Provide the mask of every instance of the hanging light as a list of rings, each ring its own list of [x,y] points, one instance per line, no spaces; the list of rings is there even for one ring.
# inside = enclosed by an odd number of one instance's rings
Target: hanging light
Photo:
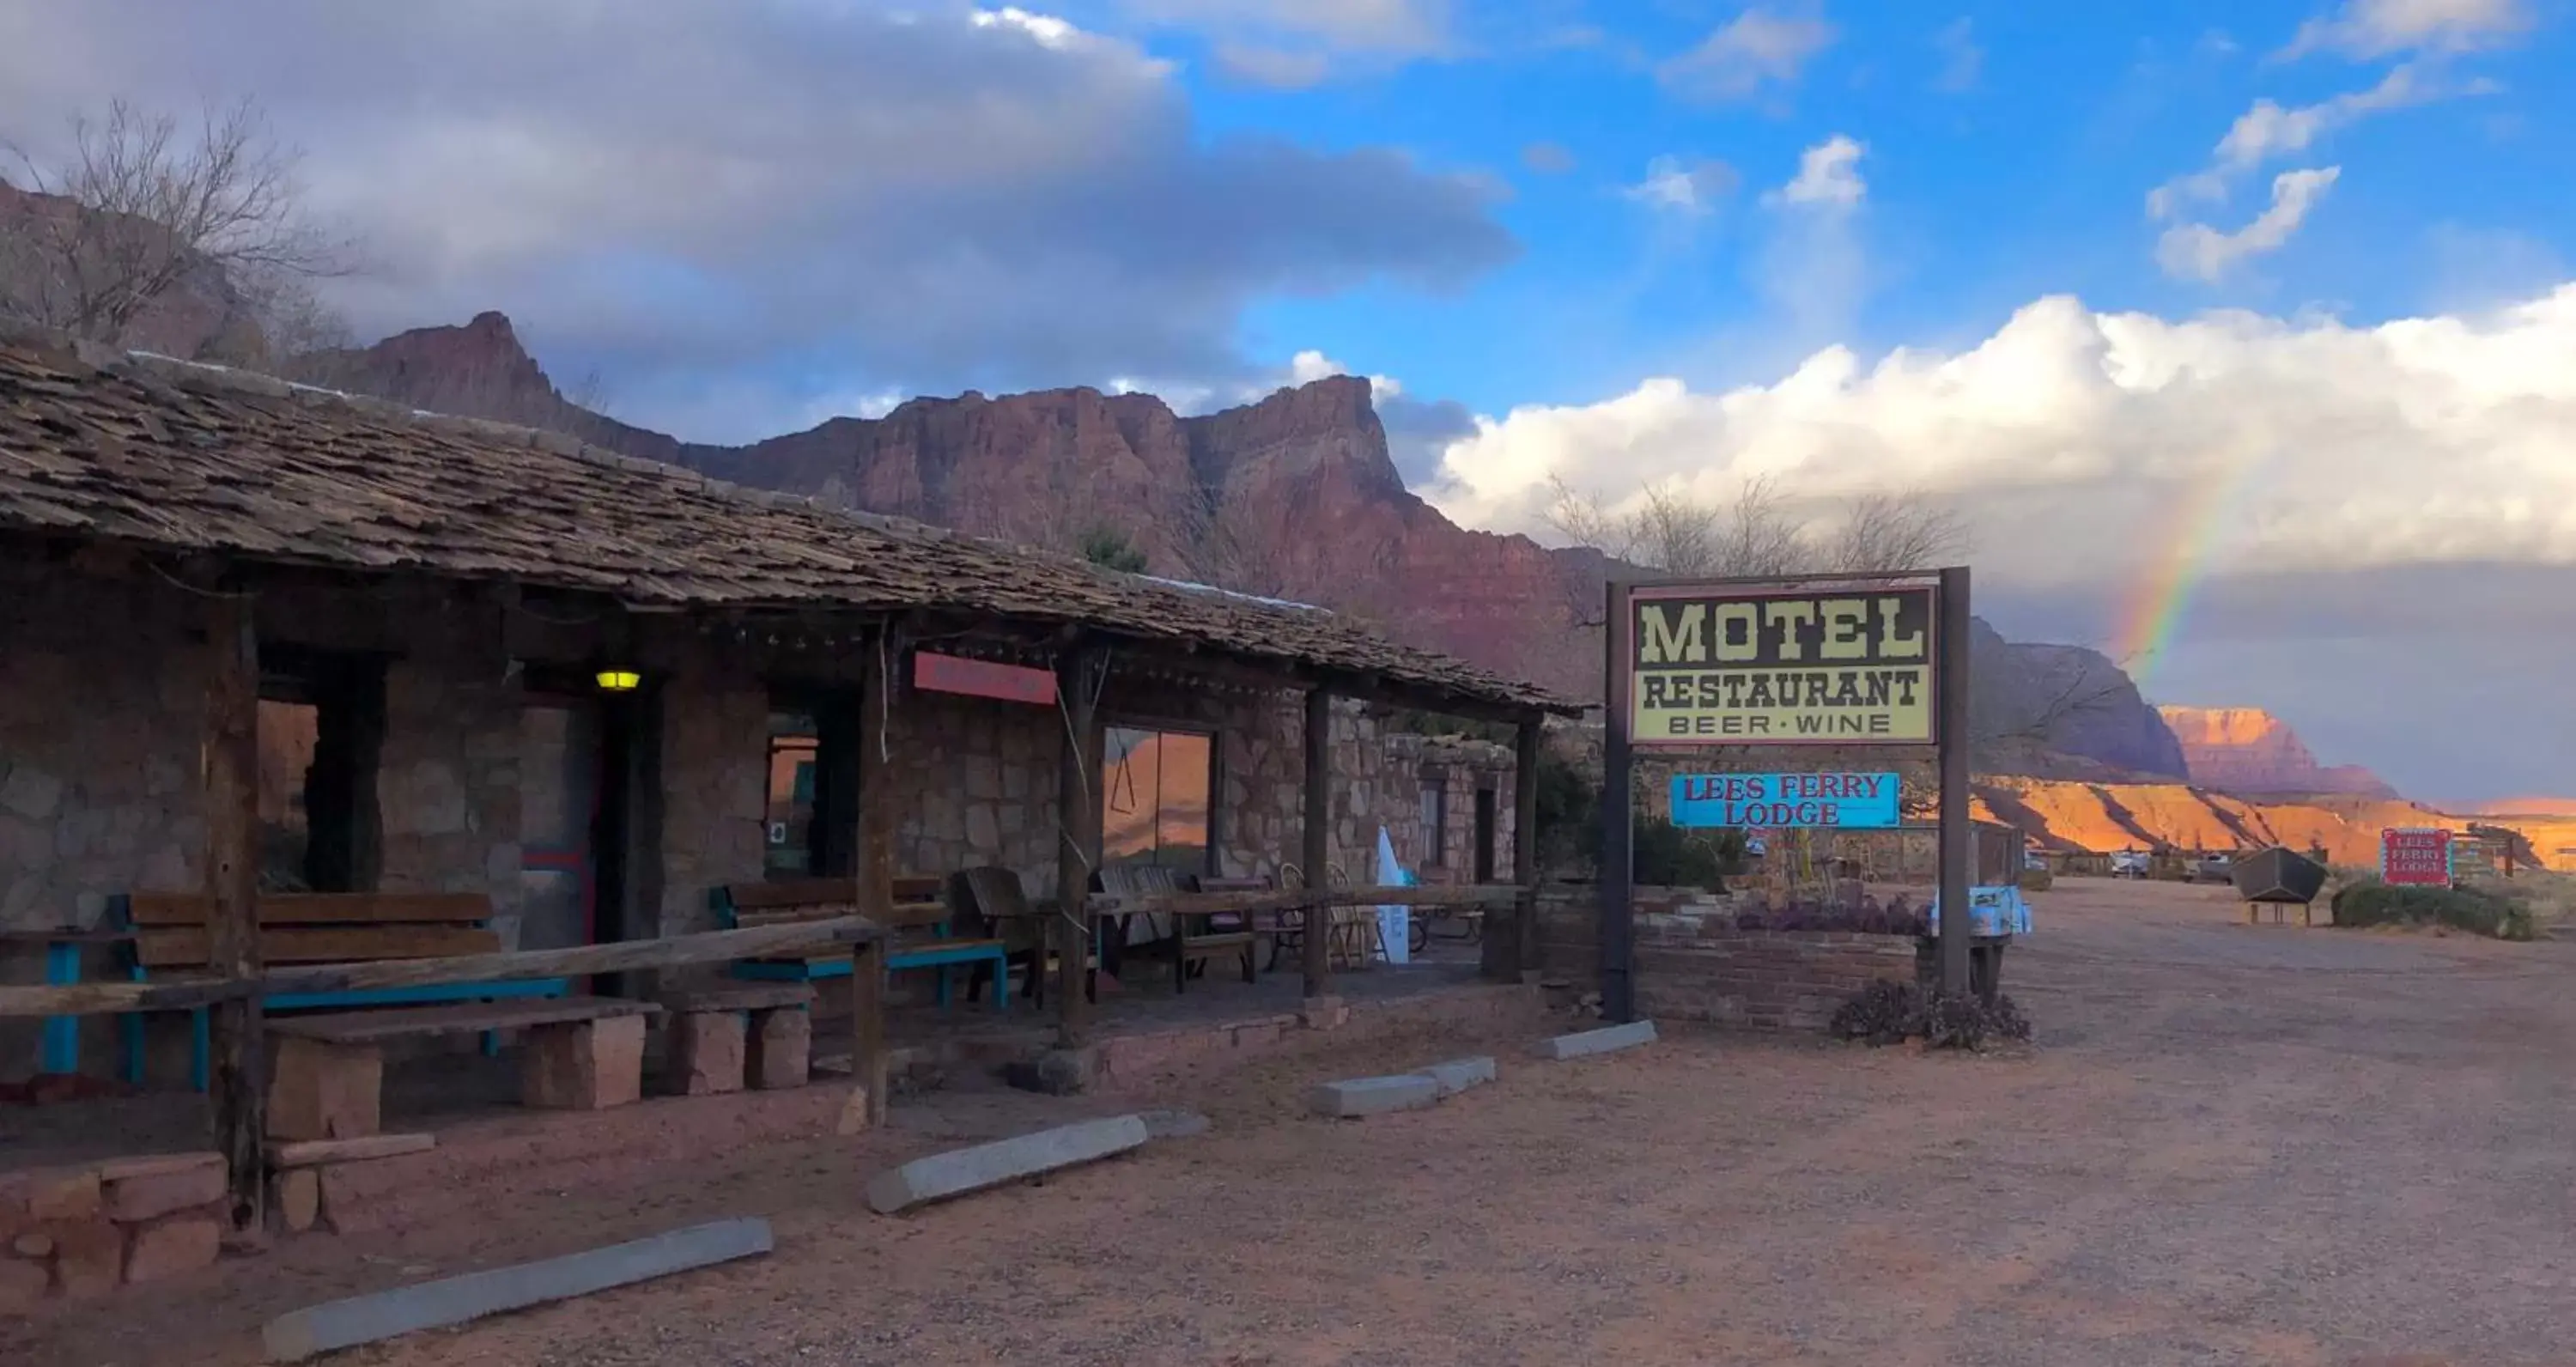
[[[629,669],[603,669],[596,674],[595,681],[600,690],[613,693],[632,692],[640,686],[641,676],[639,672]]]

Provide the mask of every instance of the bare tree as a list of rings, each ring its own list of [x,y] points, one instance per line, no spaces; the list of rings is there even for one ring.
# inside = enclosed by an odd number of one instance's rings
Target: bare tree
[[[1825,571],[1852,572],[1913,570],[1935,565],[1966,550],[1965,526],[1951,513],[1925,500],[1877,492],[1852,498],[1820,521],[1804,518],[1770,476],[1758,476],[1743,483],[1730,507],[1701,500],[1675,482],[1641,488],[1632,507],[1618,510],[1554,477],[1551,482],[1555,497],[1543,518],[1565,539],[1642,568],[1688,577],[1783,576]]]
[[[1939,565],[1964,553],[1969,541],[1966,527],[1953,513],[1927,500],[1872,492],[1847,501],[1819,547],[1822,568],[1837,572],[1860,573],[1919,569]]]
[[[224,284],[295,302],[292,312],[305,316],[312,297],[289,286],[347,269],[347,247],[319,230],[303,211],[301,186],[294,173],[301,156],[273,142],[257,106],[248,101],[206,111],[192,137],[172,115],[147,115],[118,100],[103,121],[74,120],[72,146],[60,165],[49,168],[14,147],[28,189],[51,200],[13,196],[0,220],[0,265],[15,306],[39,322],[108,344],[125,344],[138,319],[184,284],[209,272]]]

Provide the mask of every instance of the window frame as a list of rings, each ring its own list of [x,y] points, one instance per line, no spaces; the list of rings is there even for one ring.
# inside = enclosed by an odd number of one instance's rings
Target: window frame
[[[1204,821],[1204,851],[1196,867],[1164,865],[1185,873],[1216,877],[1222,873],[1221,849],[1225,834],[1222,805],[1226,779],[1224,730],[1214,723],[1178,719],[1162,715],[1103,709],[1098,722],[1101,760],[1100,789],[1095,795],[1101,806],[1100,845],[1092,851],[1095,867],[1106,867],[1109,858],[1106,852],[1108,801],[1106,788],[1110,766],[1114,761],[1110,744],[1111,733],[1121,730],[1204,738],[1208,746],[1207,809]],[[1160,830],[1159,809],[1155,829]]]

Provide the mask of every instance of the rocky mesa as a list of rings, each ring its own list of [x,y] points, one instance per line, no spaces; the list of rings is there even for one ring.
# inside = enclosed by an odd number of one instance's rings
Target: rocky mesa
[[[2180,744],[2187,772],[2198,786],[2241,795],[2343,795],[2393,799],[2398,795],[2385,781],[2361,766],[2324,766],[2286,723],[2260,708],[2163,706],[2157,711]]]

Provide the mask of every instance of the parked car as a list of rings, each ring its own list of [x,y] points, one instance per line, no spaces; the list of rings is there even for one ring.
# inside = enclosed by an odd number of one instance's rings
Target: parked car
[[[2151,856],[2147,852],[2131,850],[2112,853],[2110,860],[2111,876],[2142,879],[2149,877]]]
[[[2190,877],[2195,881],[2228,883],[2233,879],[2233,854],[2221,853],[2202,857],[2193,864]]]

